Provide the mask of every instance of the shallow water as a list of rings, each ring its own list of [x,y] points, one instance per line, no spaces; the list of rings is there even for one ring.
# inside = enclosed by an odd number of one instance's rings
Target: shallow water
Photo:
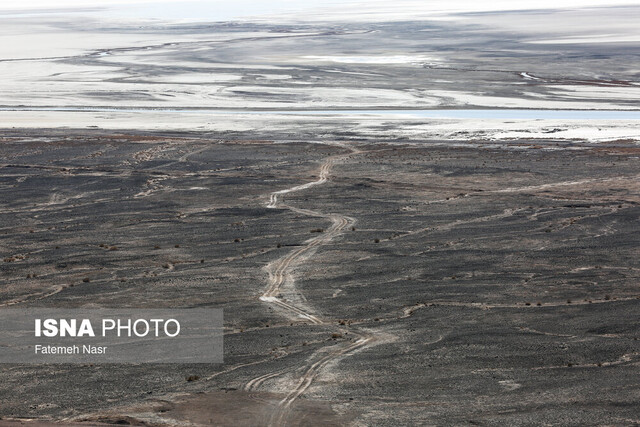
[[[146,112],[179,114],[241,114],[264,115],[274,114],[279,115],[310,115],[353,116],[363,115],[384,116],[402,116],[414,118],[486,119],[529,119],[588,120],[640,120],[640,110],[553,110],[531,109],[441,109],[419,110],[350,110],[346,109],[326,110],[251,110],[229,109],[187,108],[182,109],[170,108],[120,108],[98,107],[0,107],[0,111],[49,111],[72,112],[105,112],[142,113]]]

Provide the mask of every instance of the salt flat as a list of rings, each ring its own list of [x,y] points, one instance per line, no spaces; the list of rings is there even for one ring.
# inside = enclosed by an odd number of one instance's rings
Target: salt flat
[[[360,18],[372,14],[366,21],[349,20],[350,2],[290,13],[296,22],[274,15],[219,22],[204,22],[200,19],[183,20],[119,18],[117,7],[90,12],[3,15],[0,36],[0,92],[2,106],[58,106],[261,108],[346,108],[357,109],[378,108],[499,107],[504,108],[637,109],[638,89],[635,45],[637,5],[626,3],[606,8],[602,3],[576,9],[575,2],[560,2],[547,9],[501,11],[497,5],[479,7],[462,1],[449,6],[413,1],[393,8],[403,17],[397,21],[380,1],[358,10]],[[567,42],[584,36],[597,39],[597,43]],[[588,35],[593,27],[598,27],[598,35]],[[550,43],[549,33],[562,43]]]

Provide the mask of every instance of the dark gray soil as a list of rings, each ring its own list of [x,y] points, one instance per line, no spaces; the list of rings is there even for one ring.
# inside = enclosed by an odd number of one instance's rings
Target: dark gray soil
[[[303,141],[228,140],[194,134],[156,134],[5,130],[0,136],[0,305],[16,307],[218,307],[225,311],[225,363],[221,365],[0,365],[0,417],[12,419],[163,424],[167,422],[228,425],[262,425],[270,409],[298,378],[307,358],[348,338],[349,330],[373,332],[378,340],[325,366],[292,408],[289,425],[433,425],[632,424],[640,422],[638,366],[639,361],[640,191],[637,146],[623,141],[602,144],[513,141],[492,145],[429,141],[409,145],[351,141],[362,151],[333,166],[329,182],[283,197],[289,206],[354,217],[356,224],[295,267],[296,291],[314,311],[335,320],[335,327],[294,322],[258,299],[268,281],[265,266],[316,235],[311,231],[331,225],[324,219],[266,207],[271,192],[316,180],[320,166],[328,156],[349,152],[344,147]],[[258,392],[242,391],[249,380],[271,373],[283,372],[262,383]]]

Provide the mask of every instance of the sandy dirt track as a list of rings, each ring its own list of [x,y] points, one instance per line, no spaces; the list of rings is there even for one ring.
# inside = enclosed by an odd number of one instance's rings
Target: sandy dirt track
[[[301,214],[325,218],[331,221],[332,225],[319,236],[309,240],[300,248],[295,250],[267,267],[269,271],[269,283],[260,300],[277,306],[284,309],[289,317],[296,319],[300,317],[316,324],[331,324],[335,323],[334,319],[324,319],[301,308],[282,300],[281,287],[285,281],[289,280],[291,287],[288,291],[295,292],[294,281],[292,271],[295,264],[302,258],[307,262],[313,262],[307,254],[315,248],[329,242],[339,235],[347,228],[355,224],[355,219],[339,214],[325,214],[315,211],[291,207],[279,201],[277,197],[290,193],[302,191],[309,188],[326,183],[330,178],[332,164],[361,152],[360,150],[340,145],[342,147],[350,149],[351,153],[329,157],[321,166],[318,180],[305,184],[271,193],[268,208],[276,208],[280,206]],[[303,367],[304,372],[289,394],[280,401],[269,423],[270,426],[286,426],[291,404],[308,389],[314,379],[327,364],[360,348],[375,340],[375,334],[351,331],[354,343],[341,345],[334,345],[328,350],[322,349],[312,357],[309,365]],[[245,386],[245,390],[253,390],[266,380],[278,376],[284,372],[275,372],[252,379]]]

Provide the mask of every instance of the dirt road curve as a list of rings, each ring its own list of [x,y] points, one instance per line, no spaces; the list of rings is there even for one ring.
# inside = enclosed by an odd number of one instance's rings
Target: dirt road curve
[[[329,181],[332,167],[335,163],[361,152],[353,147],[340,145],[349,149],[350,153],[331,156],[321,166],[318,180],[271,193],[268,208],[285,208],[300,214],[328,219],[333,223],[324,233],[305,242],[303,246],[294,250],[288,254],[272,263],[268,266],[269,276],[267,287],[261,296],[260,300],[279,308],[283,314],[295,320],[304,319],[314,324],[333,324],[332,320],[323,317],[306,307],[301,307],[284,300],[281,294],[282,287],[287,281],[295,292],[294,281],[292,271],[295,265],[310,254],[313,249],[328,243],[341,234],[347,228],[353,226],[355,219],[341,214],[333,213],[329,214],[311,210],[293,207],[281,202],[281,196],[323,184]],[[271,417],[270,426],[286,426],[292,403],[307,390],[322,369],[330,362],[365,346],[375,340],[374,335],[350,328],[349,333],[356,340],[330,346],[319,351],[308,360],[306,366],[300,366],[302,374],[287,396],[280,401]],[[245,384],[245,390],[250,391],[256,389],[267,380],[285,373],[285,371],[279,371],[270,373],[254,378]]]

